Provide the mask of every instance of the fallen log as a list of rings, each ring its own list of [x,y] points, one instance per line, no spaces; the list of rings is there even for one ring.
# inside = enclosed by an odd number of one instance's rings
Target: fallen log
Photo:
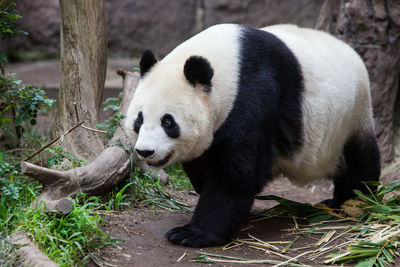
[[[131,160],[130,153],[123,148],[132,145],[124,130],[120,125],[106,147],[95,160],[88,165],[64,171],[60,171],[41,167],[25,161],[21,162],[21,167],[22,173],[42,183],[44,188],[42,192],[32,204],[32,206],[38,206],[50,210],[57,210],[64,214],[69,213],[73,207],[71,197],[80,192],[89,193],[95,195],[100,195],[110,191],[117,185],[121,183],[129,174],[131,166]],[[120,70],[117,73],[123,77],[123,96],[120,109],[123,114],[126,114],[130,102],[134,94],[139,78],[139,74]],[[165,184],[168,180],[168,175],[162,170],[158,172],[150,170],[150,174],[154,178],[160,178],[161,182]],[[139,164],[142,173],[149,171],[148,165],[141,161]],[[124,126],[124,120],[119,124]]]
[[[12,235],[11,241],[16,245],[21,247],[18,248],[18,253],[21,257],[22,265],[25,266],[38,266],[55,267],[59,266],[51,260],[29,239],[25,233],[21,232],[17,232]]]

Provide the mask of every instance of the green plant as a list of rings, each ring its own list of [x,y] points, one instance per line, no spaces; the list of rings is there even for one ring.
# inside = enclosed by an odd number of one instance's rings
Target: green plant
[[[0,115],[3,117],[6,111],[10,109],[15,109],[15,125],[17,126],[21,125],[25,121],[30,122],[31,125],[35,125],[38,111],[42,105],[47,105],[51,106],[55,100],[47,99],[43,90],[39,88],[35,88],[30,85],[25,84],[21,85],[21,80],[16,80],[16,74],[12,73],[7,75],[0,74],[0,97],[3,101]]]
[[[134,182],[129,182],[120,189],[116,188],[110,192],[107,198],[108,200],[106,204],[105,203],[105,208],[108,210],[121,210],[125,208],[130,206],[131,204],[129,200],[130,195],[126,194],[125,193],[125,192],[129,186],[130,187],[133,183]]]
[[[120,110],[120,104],[122,100],[122,92],[120,92],[117,97],[114,97],[108,98],[102,103],[104,107],[103,109],[104,111],[111,110],[115,112],[116,112]]]
[[[16,25],[16,20],[21,17],[14,8],[16,4],[14,0],[0,0],[0,36],[2,40],[9,38],[17,34],[23,34],[27,35],[28,33],[17,28]],[[8,62],[4,52],[0,51],[0,70],[4,75],[4,69],[3,64]]]
[[[107,132],[106,134],[106,138],[109,139],[111,139],[115,132],[118,127],[119,127],[120,123],[125,117],[122,112],[116,112],[108,119],[101,123],[97,124],[96,123],[96,128],[98,128]]]
[[[38,148],[43,147],[46,142],[50,139],[50,130],[44,135],[37,130],[32,127],[28,126],[25,126],[21,137],[19,146],[22,148],[26,148],[27,150],[25,151],[33,151],[37,149]]]
[[[39,88],[35,88],[30,85],[25,84],[21,85],[21,81],[16,79],[16,74],[11,74],[0,74],[0,128],[2,128],[6,134],[13,136],[15,132],[19,141],[22,134],[22,123],[25,122],[35,125],[38,111],[42,106],[51,106],[55,100],[47,99],[43,90]]]
[[[96,127],[107,132],[106,137],[107,139],[111,139],[115,132],[118,127],[119,127],[120,123],[125,117],[122,112],[118,111],[120,110],[120,103],[122,99],[122,93],[123,92],[119,93],[118,97],[112,98],[108,98],[102,103],[104,107],[103,110],[105,111],[110,110],[114,113],[110,116],[110,118],[101,123],[97,124]]]
[[[74,200],[74,208],[69,214],[63,215],[53,211],[44,211],[40,209],[35,209],[27,208],[25,216],[20,229],[26,232],[31,239],[41,248],[44,253],[61,266],[82,266],[92,259],[96,262],[97,258],[97,249],[114,243],[118,240],[112,239],[101,231],[99,227],[102,223],[101,217],[93,211],[99,207],[101,202],[99,197],[87,197],[87,195],[82,193],[77,195]]]
[[[371,184],[378,187],[375,193],[370,190],[369,195],[356,190],[357,200],[350,200],[349,203],[357,203],[349,206],[348,208],[344,204],[344,213],[348,209],[354,214],[354,210],[361,214],[358,218],[350,217],[346,215],[322,206],[313,206],[309,204],[300,203],[275,196],[259,196],[258,199],[265,200],[275,200],[279,202],[278,205],[267,211],[269,216],[274,215],[295,217],[305,219],[312,224],[312,226],[298,230],[297,235],[307,236],[314,235],[322,235],[321,240],[323,240],[329,235],[328,241],[316,242],[320,245],[310,245],[309,258],[315,259],[334,249],[341,251],[332,253],[328,255],[328,259],[322,262],[323,264],[333,263],[344,264],[355,263],[357,267],[378,266],[380,267],[389,266],[389,263],[394,263],[394,258],[398,256],[398,244],[400,241],[400,179],[383,185],[377,182],[366,182],[367,185]],[[335,234],[337,225],[330,225],[334,218],[339,218],[341,222],[350,221],[351,223],[347,225],[338,227],[346,228],[343,233],[337,234],[346,240],[346,242],[340,243],[336,242],[334,246],[327,246],[323,243],[329,241],[332,237]],[[326,229],[332,229],[326,233]]]
[[[19,266],[22,264],[19,262],[19,258],[14,252],[17,248],[17,246],[11,242],[10,238],[7,236],[3,236],[0,232],[0,266],[4,267]]]
[[[22,128],[21,126],[23,122],[28,122],[32,125],[35,125],[38,111],[41,106],[52,105],[55,101],[46,98],[45,93],[42,89],[33,87],[27,84],[22,84],[20,80],[18,80],[15,73],[5,73],[3,64],[8,62],[8,61],[4,53],[0,50],[0,68],[1,72],[0,77],[0,128],[7,134],[11,136],[17,135],[17,139],[19,140],[22,134]],[[21,17],[14,8],[16,4],[15,1],[9,0],[0,0],[0,33],[1,39],[9,38],[16,34],[27,34],[27,33],[17,28],[15,21]]]
[[[363,212],[359,217],[358,221],[364,223],[363,227],[353,228],[358,233],[357,238],[352,244],[348,246],[346,250],[340,253],[336,253],[331,255],[337,263],[347,263],[357,261],[357,266],[377,266],[381,267],[388,266],[388,263],[394,263],[394,257],[398,256],[397,250],[400,239],[400,197],[399,193],[400,185],[400,179],[383,185],[378,182],[371,182],[367,183],[379,186],[375,193],[365,194],[356,189],[355,192],[359,199],[364,202],[358,206]]]
[[[134,199],[135,199],[137,204],[150,204],[154,208],[156,207],[171,211],[192,212],[186,204],[179,201],[174,198],[166,189],[161,183],[159,179],[155,180],[151,177],[149,173],[140,176],[140,171],[137,167],[131,174],[130,178],[131,184],[130,188]]]
[[[9,0],[1,0],[0,3],[0,36],[2,40],[12,37],[12,36],[18,34],[22,34],[20,33],[27,35],[28,33],[17,28],[16,25],[16,20],[20,18],[22,18],[21,17],[14,8],[16,5],[15,1]]]
[[[37,195],[37,192],[40,187],[38,183],[22,175],[19,169],[19,161],[14,161],[4,152],[0,151],[0,233],[9,231],[12,229],[14,222],[20,215],[20,208],[28,206]]]
[[[56,212],[50,211],[44,212],[40,210],[30,208],[30,204],[39,194],[40,184],[21,174],[19,165],[20,159],[10,155],[0,150],[0,246],[0,266],[13,266],[18,264],[14,254],[15,247],[7,241],[12,233],[19,230],[27,232],[29,237],[53,260],[61,266],[79,266],[83,265],[90,259],[97,261],[97,248],[111,244],[115,244],[116,240],[108,238],[100,229],[102,222],[100,217],[95,211],[104,206],[99,197],[89,197],[85,194],[78,194],[74,200],[74,207],[71,213],[67,215],[62,215]],[[121,206],[123,197],[118,196],[116,196]],[[20,155],[21,159],[26,155]],[[62,153],[62,150],[57,151]]]
[[[64,151],[63,147],[58,145],[54,145],[49,148],[47,148],[44,150],[52,154],[53,155],[47,158],[47,162],[49,167],[54,166],[59,164],[65,159],[67,159],[72,165],[72,167],[78,167],[82,166],[86,164],[86,162],[81,159],[74,156],[71,153]]]
[[[176,190],[193,190],[193,187],[189,179],[183,169],[181,165],[181,164],[176,163],[176,164],[171,165],[164,169],[164,171],[168,173],[170,183],[172,188]]]

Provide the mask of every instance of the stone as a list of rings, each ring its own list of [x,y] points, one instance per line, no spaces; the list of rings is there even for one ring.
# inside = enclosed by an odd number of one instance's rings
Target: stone
[[[259,27],[279,23],[294,23],[302,26],[313,27],[323,1],[317,0],[259,0],[255,1],[245,0],[178,0],[172,1],[156,0],[152,1],[144,0],[105,0],[105,13],[107,25],[108,55],[112,57],[139,57],[145,49],[152,49],[159,57],[165,55],[182,42],[198,32],[212,25],[227,22],[240,23],[255,27]],[[18,36],[8,41],[8,52],[13,58],[30,59],[39,59],[59,56],[60,42],[60,10],[58,0],[18,0],[17,7],[23,18],[18,20],[18,26],[29,33],[29,36]]]
[[[330,1],[325,3],[316,27],[320,29],[328,30],[335,35],[350,45],[359,53],[368,69],[371,87],[371,93],[377,139],[381,155],[381,161],[384,166],[391,162],[394,158],[393,133],[393,116],[397,92],[399,87],[400,63],[400,20],[398,16],[400,12],[400,3],[397,1],[380,2],[356,1],[342,1]]]
[[[60,24],[61,20],[59,4],[58,0],[37,0],[33,1],[29,0],[18,0],[16,7],[22,18],[17,20],[17,24],[19,28],[29,33],[28,36],[21,34],[14,37],[8,40],[8,51],[11,57],[21,57],[25,59],[33,59],[55,57],[59,55],[60,45]]]
[[[226,22],[243,24],[254,27],[261,27],[274,24],[283,23],[291,23],[306,27],[314,27],[317,18],[323,2],[319,0],[259,0],[255,1],[251,0],[204,0],[205,16],[205,26],[210,26],[218,23],[222,23]]]
[[[105,4],[108,38],[109,55],[124,57],[137,57],[141,55],[145,49],[152,49],[154,53],[160,57],[168,53],[179,44],[193,35],[195,27],[196,0],[153,1],[143,0],[138,1],[122,0],[106,0]]]

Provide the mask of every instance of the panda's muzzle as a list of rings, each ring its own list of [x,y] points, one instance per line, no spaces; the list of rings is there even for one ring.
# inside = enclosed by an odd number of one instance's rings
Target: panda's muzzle
[[[166,164],[170,159],[173,153],[174,152],[170,152],[167,156],[160,160],[156,161],[147,161],[147,164],[153,167],[160,167]]]

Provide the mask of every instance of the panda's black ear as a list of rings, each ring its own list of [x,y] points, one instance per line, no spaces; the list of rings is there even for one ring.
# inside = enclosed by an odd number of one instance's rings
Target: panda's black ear
[[[146,50],[143,54],[140,61],[140,74],[142,78],[158,61],[151,50]]]
[[[190,84],[194,86],[198,83],[207,86],[207,90],[210,90],[211,84],[211,80],[214,74],[213,68],[211,66],[208,60],[203,57],[199,56],[190,56],[186,61],[184,67],[184,73],[186,78]]]

